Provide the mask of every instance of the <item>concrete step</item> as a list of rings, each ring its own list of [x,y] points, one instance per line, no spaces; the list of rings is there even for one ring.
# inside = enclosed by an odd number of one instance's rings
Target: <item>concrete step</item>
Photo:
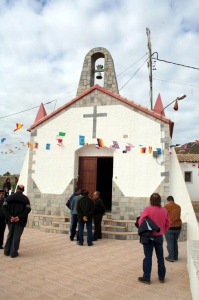
[[[34,218],[32,217],[36,218],[34,217],[41,219],[39,218],[52,219],[68,219],[66,220],[70,219],[70,215],[61,215],[63,216],[57,215],[53,215],[41,214],[31,213],[27,216],[30,218]]]
[[[137,229],[135,227],[135,220],[121,220],[111,219],[112,216],[110,212],[103,216],[102,225],[102,229],[103,237],[119,239],[138,239]],[[53,233],[58,233],[69,234],[70,222],[70,215],[64,216],[49,215],[41,214],[37,214],[31,213],[33,214],[29,214],[28,227],[40,228],[42,232],[43,231]]]
[[[102,225],[102,229],[107,230],[114,231],[114,230],[118,232],[121,231],[125,231],[123,232],[127,231],[127,227],[125,226],[116,226],[108,224],[109,225],[103,224]],[[52,225],[55,227],[68,228],[70,226],[70,222],[52,222]],[[94,228],[94,223],[93,226]]]
[[[134,240],[138,240],[139,237],[137,232],[126,232],[108,231],[103,231],[102,229],[102,237],[105,238],[117,239],[124,240],[130,239]],[[40,225],[40,229],[42,232],[51,233],[56,233],[69,234],[69,228],[64,228],[51,226],[45,225]],[[84,234],[86,235],[86,230],[85,228]]]
[[[52,221],[52,225],[56,225],[54,226],[58,225],[62,225],[69,226],[70,224],[70,222],[65,222],[59,221],[61,222],[58,221],[54,222],[56,221]]]
[[[42,232],[51,233],[55,233],[68,234],[69,232],[69,228],[58,227],[47,225],[40,225],[40,229]]]
[[[119,220],[115,219],[107,219],[103,217],[102,221],[107,222],[115,223],[122,224],[135,224],[135,220],[123,220],[117,219]]]
[[[106,224],[102,224],[101,227],[104,228],[105,228],[120,229],[125,231],[127,228],[126,226],[121,226]]]
[[[129,240],[129,239],[133,240],[137,240],[139,239],[138,232],[122,232],[106,231],[102,231],[102,234],[103,238],[115,239],[122,240]]]

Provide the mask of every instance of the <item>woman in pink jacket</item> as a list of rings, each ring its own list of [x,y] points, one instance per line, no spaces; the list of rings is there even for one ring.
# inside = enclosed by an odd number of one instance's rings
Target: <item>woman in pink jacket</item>
[[[164,283],[165,273],[166,275],[166,270],[164,262],[163,243],[163,235],[169,228],[170,224],[167,210],[163,207],[161,207],[161,196],[157,193],[153,193],[150,198],[150,206],[146,207],[143,211],[139,220],[139,224],[140,226],[147,216],[160,228],[159,232],[152,231],[152,239],[149,240],[148,244],[143,245],[144,253],[145,256],[143,260],[143,276],[138,278],[138,282],[139,281],[143,283],[150,284],[151,271],[152,267],[152,257],[154,247],[156,253],[158,265],[158,275],[160,283]]]

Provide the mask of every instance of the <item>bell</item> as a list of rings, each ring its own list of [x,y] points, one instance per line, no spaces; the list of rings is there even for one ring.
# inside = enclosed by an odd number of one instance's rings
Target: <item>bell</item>
[[[97,79],[102,79],[102,77],[101,72],[98,72],[96,78]]]

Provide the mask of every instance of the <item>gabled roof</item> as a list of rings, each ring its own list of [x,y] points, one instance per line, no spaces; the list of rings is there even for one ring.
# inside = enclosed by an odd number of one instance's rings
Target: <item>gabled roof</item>
[[[179,154],[183,155],[190,154],[198,154],[199,156],[199,143],[197,140],[194,142],[189,142],[180,146],[176,147],[175,148],[176,153]]]
[[[199,162],[199,154],[177,154],[177,159],[178,157],[179,162]]]
[[[78,101],[82,98],[95,90],[98,90],[128,105],[153,117],[160,120],[165,123],[169,124],[170,126],[170,136],[172,136],[173,129],[174,123],[170,120],[156,112],[152,110],[150,110],[138,104],[123,97],[118,94],[112,92],[96,84],[84,92],[79,95],[75,98],[62,106],[55,111],[50,114],[45,116],[41,119],[34,122],[34,124],[27,130],[30,131],[39,125],[43,123],[67,108],[71,105]]]

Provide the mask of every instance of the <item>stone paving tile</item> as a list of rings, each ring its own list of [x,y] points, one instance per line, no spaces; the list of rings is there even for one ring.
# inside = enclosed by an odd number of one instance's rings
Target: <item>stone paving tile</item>
[[[77,246],[75,241],[71,242],[68,235],[45,233],[35,229],[26,228],[22,237],[19,253],[19,257],[13,259],[9,257],[5,257],[0,249],[0,299],[5,300],[19,299],[28,300],[48,300],[52,299],[69,300],[112,300],[145,299],[149,300],[153,299],[170,300],[178,299],[183,300],[191,300],[191,294],[189,286],[189,278],[187,270],[186,252],[187,246],[186,242],[179,242],[179,249],[180,257],[179,261],[172,263],[166,262],[167,274],[165,284],[160,284],[157,275],[157,262],[154,252],[152,273],[151,280],[151,285],[145,285],[137,281],[137,278],[142,275],[142,268],[143,252],[142,245],[137,241],[122,241],[118,240],[104,239],[97,241],[93,247],[89,247],[85,244],[83,247]],[[166,257],[166,246],[164,244]]]

